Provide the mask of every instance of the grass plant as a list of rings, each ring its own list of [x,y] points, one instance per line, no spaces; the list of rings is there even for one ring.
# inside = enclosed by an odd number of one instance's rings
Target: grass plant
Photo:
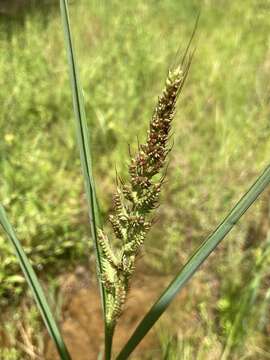
[[[60,0],[68,57],[78,140],[82,168],[89,211],[89,215],[97,265],[97,276],[99,281],[104,320],[105,337],[104,356],[106,360],[111,359],[114,329],[121,313],[129,289],[131,276],[135,269],[135,261],[145,240],[146,233],[153,225],[149,218],[149,213],[156,208],[159,202],[159,195],[164,178],[164,174],[159,174],[165,164],[165,160],[169,151],[168,142],[170,127],[174,114],[177,97],[184,83],[190,64],[190,59],[185,57],[180,67],[177,66],[170,71],[163,93],[159,99],[151,122],[146,144],[138,144],[138,153],[131,156],[128,181],[117,175],[117,190],[114,196],[114,211],[109,218],[113,228],[113,232],[120,244],[114,249],[109,235],[105,233],[101,219],[94,181],[92,162],[92,150],[89,141],[88,129],[84,102],[72,39],[68,11],[68,5],[66,0]],[[140,342],[167,308],[173,299],[223,239],[234,227],[246,211],[267,187],[270,181],[270,168],[268,167],[229,213],[212,234],[203,242],[189,259],[142,320],[128,342],[115,358],[119,360],[127,359]],[[12,244],[27,281],[33,293],[49,332],[55,343],[61,360],[71,358],[55,322],[35,273],[6,215],[5,210],[1,206],[0,221]],[[246,291],[237,317],[232,327],[223,354],[223,359],[228,358],[241,318],[256,296],[256,291],[259,287],[265,257],[262,256],[256,267],[254,280],[250,284]]]

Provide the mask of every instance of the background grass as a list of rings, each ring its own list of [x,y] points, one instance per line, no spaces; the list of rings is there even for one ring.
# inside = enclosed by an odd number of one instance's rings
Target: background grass
[[[104,216],[109,212],[115,183],[115,165],[120,174],[125,178],[128,146],[135,147],[138,139],[143,139],[153,108],[169,67],[175,61],[177,48],[184,49],[192,29],[197,13],[201,8],[201,18],[198,32],[197,49],[190,75],[178,108],[173,130],[173,145],[165,189],[155,228],[150,232],[143,261],[157,273],[174,273],[235,202],[269,161],[270,145],[269,105],[270,77],[270,4],[267,0],[223,1],[170,0],[156,1],[77,1],[71,3],[71,16],[91,132],[97,189]],[[1,105],[0,122],[0,196],[27,251],[40,274],[46,272],[53,276],[87,260],[89,256],[89,229],[86,204],[73,123],[73,114],[61,25],[57,3],[26,9],[24,16],[3,7],[0,26],[0,101]],[[164,318],[160,332],[161,349],[167,359],[204,359],[207,353],[208,358],[219,359],[224,348],[227,358],[269,358],[269,259],[266,241],[269,227],[269,192],[251,210],[206,265],[189,287],[188,301],[172,311]],[[0,306],[19,298],[12,295],[21,293],[25,285],[13,253],[1,233],[0,238]],[[172,324],[186,312],[197,314],[197,323],[191,329],[173,328]]]

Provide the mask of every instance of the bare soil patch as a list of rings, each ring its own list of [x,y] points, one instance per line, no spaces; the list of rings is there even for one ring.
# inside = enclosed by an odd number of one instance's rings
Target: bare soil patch
[[[61,291],[64,302],[62,310],[63,315],[62,330],[64,338],[71,353],[73,360],[91,360],[97,359],[99,352],[102,351],[103,337],[103,325],[97,284],[91,281],[88,270],[79,266],[74,274],[65,275],[61,280]],[[114,351],[117,353],[128,339],[133,330],[155,299],[165,285],[169,281],[168,277],[164,277],[140,274],[133,282],[125,310],[121,318],[114,337]],[[160,351],[156,331],[152,330],[145,339],[138,347],[134,353],[132,359],[142,359],[160,358]],[[54,360],[58,358],[53,345],[49,339],[44,359],[49,360]]]

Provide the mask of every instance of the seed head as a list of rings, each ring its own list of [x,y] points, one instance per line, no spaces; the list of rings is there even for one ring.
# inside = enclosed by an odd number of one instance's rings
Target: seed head
[[[171,125],[175,112],[176,101],[185,81],[190,64],[190,60],[186,65],[180,66],[169,72],[162,94],[159,98],[153,114],[145,144],[138,145],[138,153],[131,157],[129,168],[129,180],[125,184],[122,180],[113,198],[113,206],[114,212],[109,217],[115,237],[122,241],[118,250],[119,254],[112,250],[107,237],[102,230],[99,233],[99,242],[102,253],[105,271],[109,273],[103,275],[103,280],[108,294],[109,304],[106,316],[107,322],[115,324],[121,313],[123,305],[126,299],[129,286],[130,279],[135,269],[135,265],[136,259],[144,243],[147,231],[151,228],[152,222],[148,219],[149,215],[159,204],[159,197],[164,177],[156,181],[155,175],[160,174],[164,167],[168,153],[168,144]]]

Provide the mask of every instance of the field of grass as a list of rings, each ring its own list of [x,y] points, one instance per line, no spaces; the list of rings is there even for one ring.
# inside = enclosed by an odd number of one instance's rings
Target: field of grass
[[[196,41],[196,51],[189,77],[177,109],[166,181],[156,222],[147,239],[143,258],[146,268],[158,274],[174,274],[235,203],[269,162],[270,146],[270,22],[270,3],[266,0],[224,1],[205,0],[93,1],[78,0],[71,2],[71,16],[92,141],[97,190],[104,218],[111,209],[111,199],[115,186],[115,167],[124,179],[127,173],[128,147],[136,148],[137,138],[142,141],[169,67],[177,60],[177,50],[184,51],[199,10],[201,15]],[[92,259],[92,246],[73,120],[72,99],[69,84],[61,22],[57,6],[29,12],[19,19],[15,14],[2,15],[0,25],[0,104],[0,197],[38,273],[46,283],[51,284],[54,277]],[[268,190],[246,215],[189,285],[187,301],[176,303],[157,327],[160,341],[160,359],[270,359],[270,289],[270,238],[270,194]],[[5,309],[18,303],[26,284],[6,238],[0,233],[0,307]],[[2,348],[0,355],[5,359],[28,359],[14,345],[14,350]],[[16,316],[3,326],[10,329],[24,310],[17,306]],[[35,313],[30,320],[38,327]]]

